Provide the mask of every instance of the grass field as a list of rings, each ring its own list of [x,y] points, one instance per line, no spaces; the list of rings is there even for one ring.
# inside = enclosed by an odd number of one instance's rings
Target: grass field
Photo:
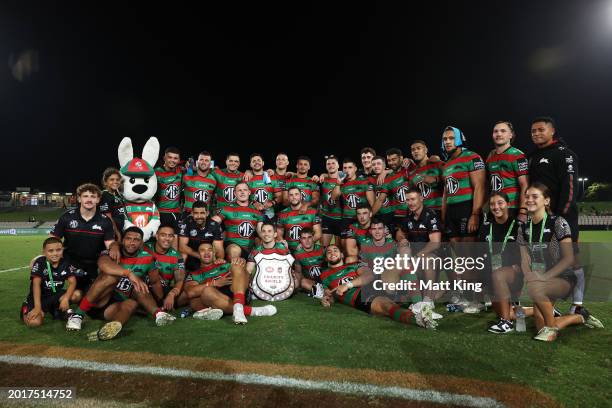
[[[34,216],[37,221],[45,222],[46,221],[56,221],[62,213],[66,211],[66,209],[58,208],[42,208],[35,211],[31,210],[28,206],[24,208],[15,208],[8,211],[0,212],[0,222],[28,222],[30,216]]]
[[[169,356],[192,356],[213,359],[298,366],[302,367],[323,366],[341,369],[372,369],[384,376],[393,376],[399,373],[418,373],[422,375],[458,377],[507,384],[520,384],[546,393],[565,406],[603,407],[611,404],[610,384],[612,337],[609,329],[591,330],[584,327],[566,328],[555,343],[550,344],[533,341],[534,327],[528,325],[527,333],[516,333],[506,336],[496,336],[485,332],[489,321],[494,319],[494,313],[477,315],[446,314],[437,331],[429,331],[396,323],[387,319],[375,318],[340,304],[326,310],[302,294],[277,305],[279,314],[270,318],[251,318],[247,326],[235,327],[228,318],[213,322],[204,322],[191,319],[179,320],[172,326],[156,327],[152,320],[140,317],[132,319],[119,339],[109,342],[88,343],[84,334],[98,328],[102,322],[87,321],[81,333],[66,333],[63,322],[47,320],[39,329],[28,329],[18,320],[18,309],[28,289],[28,270],[3,271],[26,265],[33,255],[38,253],[43,237],[0,237],[0,279],[2,290],[0,301],[0,343],[13,344],[17,343],[85,349],[95,351],[138,352],[144,351]],[[612,305],[608,302],[588,303],[589,308],[607,324],[611,325]],[[612,233],[596,231],[582,234],[582,241],[612,242]]]

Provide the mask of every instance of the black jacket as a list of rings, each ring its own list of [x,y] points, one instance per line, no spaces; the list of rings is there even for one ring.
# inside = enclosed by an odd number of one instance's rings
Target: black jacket
[[[551,193],[551,209],[554,214],[560,215],[577,214],[578,174],[578,158],[576,154],[565,145],[559,142],[556,142],[551,145],[533,152],[529,156],[529,174],[530,182],[541,182],[549,188]]]

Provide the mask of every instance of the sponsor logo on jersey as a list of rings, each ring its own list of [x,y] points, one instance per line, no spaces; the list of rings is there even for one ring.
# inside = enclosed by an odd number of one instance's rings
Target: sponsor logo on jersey
[[[225,187],[223,191],[223,195],[224,199],[228,202],[234,202],[236,198],[235,195],[235,190],[233,186],[227,186],[229,187]]]
[[[308,197],[305,191],[304,190],[300,190],[301,192],[302,197],[302,201],[307,201],[308,199]]]
[[[566,163],[570,164],[573,163],[573,157],[570,156],[565,158]]]
[[[569,164],[567,167],[567,171],[568,173],[572,173],[574,172],[574,168],[572,164]]]
[[[446,180],[446,186],[448,193],[453,194],[454,194],[458,191],[459,187],[459,181],[453,177],[447,177]]]
[[[549,164],[549,160],[546,158],[541,158],[539,162],[540,164],[543,163]]]
[[[332,195],[331,191],[329,191],[326,196],[326,201],[328,202],[329,206],[335,206],[336,203],[335,200],[332,199]]]
[[[518,164],[518,170],[522,172],[528,170],[528,164],[527,160],[523,159],[519,160],[517,164]]]
[[[206,203],[209,201],[209,192],[206,190],[196,190],[193,195],[195,201],[202,201]]]
[[[491,189],[494,191],[498,191],[502,190],[503,186],[503,181],[501,177],[498,176],[500,175],[495,174],[491,176],[490,184],[491,182]]]
[[[355,194],[348,194],[346,197],[346,203],[349,208],[354,209],[356,208],[360,200],[359,198],[360,197]]]
[[[193,237],[197,236],[197,230],[193,229],[191,231],[190,229],[189,235]]]
[[[478,159],[474,159],[473,163],[475,171],[476,170],[480,170],[485,169],[485,165],[481,158],[476,158]]]
[[[70,228],[77,228],[78,226],[78,221],[76,220],[71,220],[69,224]]]
[[[168,199],[173,200],[177,198],[179,194],[179,189],[177,185],[175,184],[171,184],[166,188],[165,193],[165,195]]]
[[[406,185],[402,185],[397,191],[396,196],[399,202],[404,203],[406,200],[407,193],[409,189]]]
[[[245,221],[240,224],[238,228],[238,232],[241,237],[248,238],[253,234],[255,230],[251,223]]]
[[[262,204],[266,202],[268,199],[268,193],[265,189],[261,188],[260,188],[258,189],[257,189],[253,195],[254,195],[255,201]]]
[[[417,185],[417,186],[421,192],[422,196],[425,198],[426,198],[430,195],[431,191],[431,189],[430,185],[424,182],[419,182]]]
[[[311,266],[309,270],[309,273],[311,277],[319,277],[321,273],[321,270],[319,266],[317,265],[313,265],[315,266]]]
[[[302,226],[298,225],[293,225],[289,230],[289,236],[292,240],[296,241],[299,239],[299,235],[302,229]]]

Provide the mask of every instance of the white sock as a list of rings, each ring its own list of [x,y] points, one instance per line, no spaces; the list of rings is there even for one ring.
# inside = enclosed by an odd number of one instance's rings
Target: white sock
[[[584,298],[585,280],[584,271],[582,267],[573,270],[577,280],[575,287],[574,287],[572,296],[573,300],[573,304],[570,309],[571,314],[575,312],[576,305],[582,305]]]

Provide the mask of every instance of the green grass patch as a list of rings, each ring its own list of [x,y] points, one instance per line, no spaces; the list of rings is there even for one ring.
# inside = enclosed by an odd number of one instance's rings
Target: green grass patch
[[[31,216],[35,217],[36,221],[46,222],[47,221],[55,221],[68,209],[56,208],[45,208],[33,209],[27,207],[23,208],[15,208],[10,211],[0,212],[0,222],[28,222]]]
[[[228,317],[216,322],[205,322],[192,319],[179,320],[172,326],[156,327],[151,318],[135,317],[128,323],[122,336],[115,341],[92,343],[85,341],[86,333],[102,326],[100,321],[87,321],[81,334],[65,332],[63,322],[47,320],[41,328],[28,329],[18,320],[18,309],[28,289],[28,270],[0,273],[3,295],[0,299],[0,340],[6,341],[118,351],[146,351],[163,354],[303,365],[323,365],[347,368],[368,368],[387,371],[392,370],[430,374],[442,374],[520,384],[532,386],[554,396],[567,406],[608,406],[610,399],[608,378],[612,369],[611,352],[612,336],[609,329],[593,330],[581,326],[565,329],[556,343],[546,344],[532,340],[535,328],[529,323],[527,333],[498,336],[485,332],[489,321],[494,319],[493,312],[478,315],[446,314],[437,331],[429,331],[413,326],[405,326],[387,319],[371,317],[359,311],[340,305],[325,309],[309,298],[301,294],[287,301],[278,303],[279,314],[269,318],[251,318],[247,326],[234,326]],[[26,265],[39,250],[43,237],[0,237],[0,270]],[[589,308],[607,324],[612,313],[612,304],[606,302],[588,303]],[[568,304],[560,304],[561,310],[567,310]]]

